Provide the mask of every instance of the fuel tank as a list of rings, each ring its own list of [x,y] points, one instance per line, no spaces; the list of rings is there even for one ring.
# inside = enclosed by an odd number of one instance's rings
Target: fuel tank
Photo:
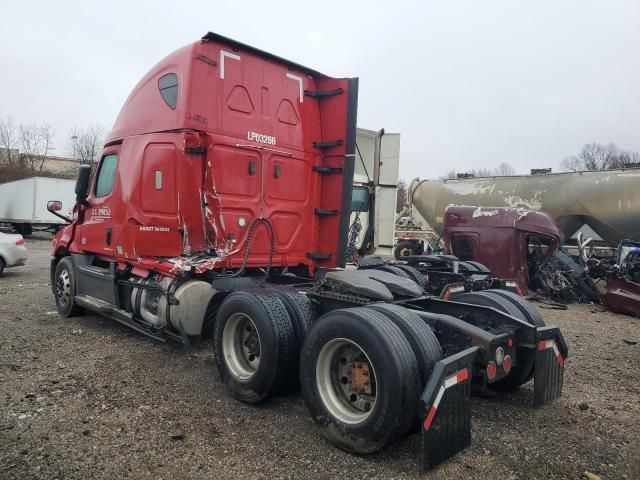
[[[617,170],[554,173],[539,175],[505,176],[442,180],[414,180],[410,186],[411,200],[416,209],[434,229],[441,230],[445,208],[449,205],[464,205],[502,207],[520,207],[548,213],[556,220],[566,241],[584,225],[588,226],[608,244],[614,247],[622,238],[640,241],[640,167]]]

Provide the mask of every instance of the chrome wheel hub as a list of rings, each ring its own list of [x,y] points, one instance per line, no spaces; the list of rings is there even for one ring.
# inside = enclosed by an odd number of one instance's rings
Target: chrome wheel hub
[[[228,320],[223,330],[222,339],[222,349],[225,363],[233,376],[240,380],[247,380],[253,376],[258,368],[260,363],[260,354],[261,352],[259,335],[256,326],[250,317],[243,313],[234,313]]]

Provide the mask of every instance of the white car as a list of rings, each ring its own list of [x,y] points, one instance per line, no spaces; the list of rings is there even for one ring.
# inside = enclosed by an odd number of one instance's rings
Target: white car
[[[11,267],[25,265],[27,258],[27,249],[23,237],[18,234],[7,234],[0,232],[0,273],[1,275],[5,267]]]

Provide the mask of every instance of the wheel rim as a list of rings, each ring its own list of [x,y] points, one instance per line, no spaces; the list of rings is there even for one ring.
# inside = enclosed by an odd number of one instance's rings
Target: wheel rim
[[[261,351],[259,334],[255,325],[251,318],[247,315],[243,313],[234,313],[227,321],[223,330],[222,341],[222,348],[225,362],[232,375],[240,380],[246,380],[251,378],[257,370],[260,364],[260,355]]]
[[[375,371],[365,351],[353,341],[342,338],[332,340],[325,345],[320,352],[316,364],[316,381],[318,390],[323,403],[327,409],[334,417],[347,424],[358,424],[364,422],[373,412],[377,396],[377,389]]]
[[[411,248],[407,247],[400,249],[400,256],[411,256],[413,255],[413,251]]]
[[[71,286],[69,273],[66,268],[59,273],[56,283],[56,295],[60,304],[65,306],[69,303],[71,295]]]

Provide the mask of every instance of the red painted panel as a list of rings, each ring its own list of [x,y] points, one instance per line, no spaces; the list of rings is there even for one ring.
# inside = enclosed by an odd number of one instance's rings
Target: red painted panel
[[[350,193],[351,180],[340,171],[325,176],[312,170],[314,166],[349,167],[354,162],[347,152],[349,124],[355,140],[355,114],[348,123],[349,83],[348,79],[332,79],[223,39],[200,41],[176,51],[155,66],[136,86],[119,114],[108,142],[122,145],[117,177],[118,189],[112,194],[114,234],[121,259],[141,265],[158,265],[153,258],[199,254],[225,257],[216,265],[237,266],[242,262],[249,225],[258,218],[269,218],[276,230],[274,265],[316,264],[307,257],[311,251],[329,254],[331,259],[320,263],[326,266],[334,266],[346,240],[342,226],[350,212],[342,211],[344,190]],[[266,228],[262,225],[255,230],[248,266],[262,266],[266,264],[270,241]],[[173,109],[163,100],[158,87],[159,78],[173,72],[178,80],[176,105]],[[305,92],[339,89],[343,93],[321,97],[307,96]],[[314,208],[339,210],[338,216],[320,217],[314,214]],[[327,149],[315,148],[314,142],[339,141],[339,145]],[[89,242],[93,250],[102,248],[98,238],[102,233],[97,230]],[[156,187],[156,172],[162,172],[162,186]]]
[[[176,173],[176,158],[177,154],[176,147],[173,143],[151,143],[146,146],[144,153],[142,171],[140,179],[141,205],[145,213],[176,216],[177,208]]]

